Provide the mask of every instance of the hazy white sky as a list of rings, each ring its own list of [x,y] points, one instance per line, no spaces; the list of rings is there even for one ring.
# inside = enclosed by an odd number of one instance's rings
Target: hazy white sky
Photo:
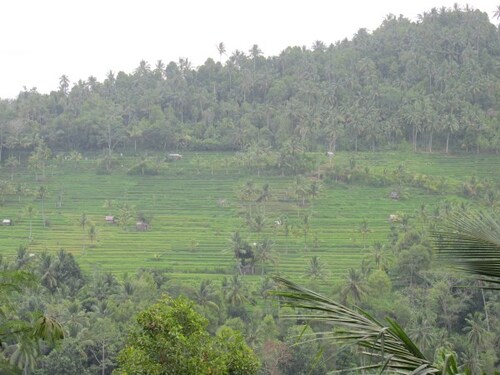
[[[327,44],[350,37],[363,27],[371,31],[377,28],[389,13],[415,19],[417,15],[434,7],[452,7],[456,0],[346,0],[342,1],[328,0],[289,1],[277,0],[162,0],[2,0],[0,4],[0,34],[2,38],[0,45],[0,98],[15,98],[25,85],[28,89],[35,87],[43,94],[57,89],[60,75],[66,74],[72,83],[93,75],[101,82],[108,70],[132,72],[143,58],[153,66],[160,59],[167,63],[187,56],[195,68],[209,57],[219,60],[216,44],[223,41],[229,54],[236,49],[247,52],[253,44],[258,44],[266,56],[279,54],[287,46],[311,46],[315,40],[322,40]],[[490,20],[500,0],[469,0],[468,5],[488,13]]]

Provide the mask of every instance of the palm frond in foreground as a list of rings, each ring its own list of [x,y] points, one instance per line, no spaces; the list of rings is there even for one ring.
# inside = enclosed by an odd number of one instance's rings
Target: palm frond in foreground
[[[445,358],[445,367],[443,371],[433,366],[431,361],[427,359],[398,324],[394,320],[387,318],[387,326],[383,325],[366,312],[360,309],[351,309],[341,304],[283,278],[275,277],[274,279],[284,288],[273,293],[284,298],[287,304],[296,308],[304,308],[309,312],[304,315],[300,315],[301,319],[315,320],[330,324],[334,327],[331,332],[321,332],[324,339],[333,341],[340,344],[355,344],[361,347],[365,355],[371,357],[373,364],[361,367],[365,370],[376,370],[396,373],[421,375],[428,374],[453,374],[457,373],[455,357]],[[290,316],[287,318],[296,318],[296,316]]]
[[[473,212],[456,214],[450,217],[444,225],[442,229],[433,233],[433,237],[439,252],[440,258],[448,262],[453,267],[469,273],[484,281],[500,284],[500,221],[487,214],[471,211]]]

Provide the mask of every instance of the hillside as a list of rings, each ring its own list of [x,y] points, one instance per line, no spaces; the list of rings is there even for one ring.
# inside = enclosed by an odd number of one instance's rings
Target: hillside
[[[415,22],[402,17],[388,16],[379,28],[370,33],[361,28],[353,38],[328,45],[318,40],[311,48],[288,47],[278,56],[264,57],[256,44],[248,52],[234,51],[223,63],[210,60],[194,69],[187,58],[165,64],[159,60],[154,66],[143,60],[134,72],[110,72],[102,83],[91,77],[84,81],[73,82],[65,75],[61,75],[59,87],[48,95],[41,95],[34,89],[21,92],[16,100],[0,102],[0,147],[5,151],[29,149],[42,139],[51,149],[84,151],[101,149],[134,148],[180,150],[245,150],[251,145],[281,149],[291,140],[306,150],[364,150],[393,149],[406,142],[415,150],[440,151],[499,151],[498,102],[500,40],[498,30],[481,11],[458,7],[454,9],[432,9]]]

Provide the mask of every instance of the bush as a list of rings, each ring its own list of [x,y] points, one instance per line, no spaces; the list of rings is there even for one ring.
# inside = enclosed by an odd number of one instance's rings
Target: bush
[[[146,175],[153,176],[158,174],[158,169],[156,168],[150,163],[146,161],[141,161],[130,168],[127,173],[129,175]]]

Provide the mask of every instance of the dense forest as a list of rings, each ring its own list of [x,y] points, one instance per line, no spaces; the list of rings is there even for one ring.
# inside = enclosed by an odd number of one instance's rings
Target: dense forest
[[[393,148],[402,143],[408,143],[416,150],[492,151],[498,152],[500,148],[497,101],[500,47],[498,29],[490,23],[487,14],[477,9],[434,9],[421,15],[416,23],[404,17],[387,16],[380,27],[371,33],[361,28],[352,39],[329,44],[317,40],[311,47],[288,47],[278,56],[265,57],[257,44],[248,51],[234,51],[228,56],[223,42],[218,45],[219,61],[209,60],[194,69],[187,58],[166,64],[159,60],[154,67],[143,60],[132,74],[109,72],[103,83],[92,77],[71,84],[67,75],[61,75],[58,90],[46,95],[39,94],[35,88],[21,92],[16,100],[0,102],[0,148],[5,149],[30,148],[42,139],[51,149],[87,151],[133,146],[152,149],[241,150],[253,145],[278,149],[291,142],[308,150],[359,150]]]
[[[228,54],[222,41],[218,44],[219,62],[211,59],[194,69],[187,58],[166,64],[141,61],[134,73],[110,72],[102,83],[93,77],[73,83],[62,74],[58,88],[47,95],[26,89],[14,100],[0,100],[1,206],[27,204],[18,218],[29,230],[28,242],[16,232],[19,248],[0,253],[0,373],[45,375],[84,374],[214,374],[319,375],[334,371],[342,373],[373,373],[369,370],[390,372],[393,356],[385,353],[383,334],[372,337],[376,343],[382,337],[382,354],[329,339],[336,334],[351,339],[357,332],[340,330],[320,313],[288,304],[281,277],[273,276],[277,257],[272,237],[299,237],[300,249],[286,247],[281,256],[303,256],[300,282],[338,302],[343,313],[375,325],[388,319],[390,328],[413,344],[425,365],[420,374],[497,374],[500,369],[500,295],[487,280],[466,277],[438,258],[435,239],[454,228],[443,224],[455,218],[476,217],[492,242],[499,243],[499,176],[490,176],[474,162],[481,176],[447,178],[437,172],[427,175],[410,172],[399,157],[424,153],[482,154],[494,168],[499,166],[500,126],[497,97],[500,80],[500,33],[483,11],[457,7],[425,11],[417,21],[389,15],[373,33],[361,28],[352,39],[329,44],[316,40],[311,47],[288,47],[278,56],[265,57],[258,46]],[[225,209],[231,220],[244,222],[217,254],[234,260],[234,268],[220,266],[211,278],[181,282],[161,267],[161,253],[149,265],[121,275],[98,267],[86,271],[72,252],[62,248],[33,252],[32,223],[40,206],[44,232],[56,226],[44,217],[49,187],[59,189],[54,202],[61,222],[66,201],[84,201],[59,185],[56,169],[92,174],[91,185],[121,174],[138,180],[166,176],[160,183],[190,174],[199,180],[246,178],[238,193],[226,186],[228,198],[217,201],[219,211]],[[361,240],[349,245],[359,253],[360,264],[334,281],[320,256],[309,256],[320,245],[310,229],[314,221],[312,203],[327,190],[348,191],[354,187],[391,189],[383,201],[404,203],[410,193],[428,200],[412,206],[413,213],[396,213],[385,220],[388,236],[383,241],[369,242],[370,227],[366,219],[354,230]],[[73,214],[82,253],[100,250],[96,238],[106,236],[84,211]],[[115,219],[105,228],[117,238],[133,231],[135,208],[124,199]],[[391,150],[391,165],[380,167],[357,155]],[[270,212],[281,203],[294,212],[271,223],[265,215],[266,202]],[[262,176],[275,177],[274,186],[252,182]],[[196,257],[199,245],[193,237],[187,257]],[[294,186],[278,196],[279,182]],[[150,224],[147,215],[141,215],[141,224]],[[180,153],[195,155],[189,163]],[[159,195],[152,200],[157,204],[166,198]],[[182,200],[201,204],[190,196]],[[111,209],[112,199],[104,203]]]

